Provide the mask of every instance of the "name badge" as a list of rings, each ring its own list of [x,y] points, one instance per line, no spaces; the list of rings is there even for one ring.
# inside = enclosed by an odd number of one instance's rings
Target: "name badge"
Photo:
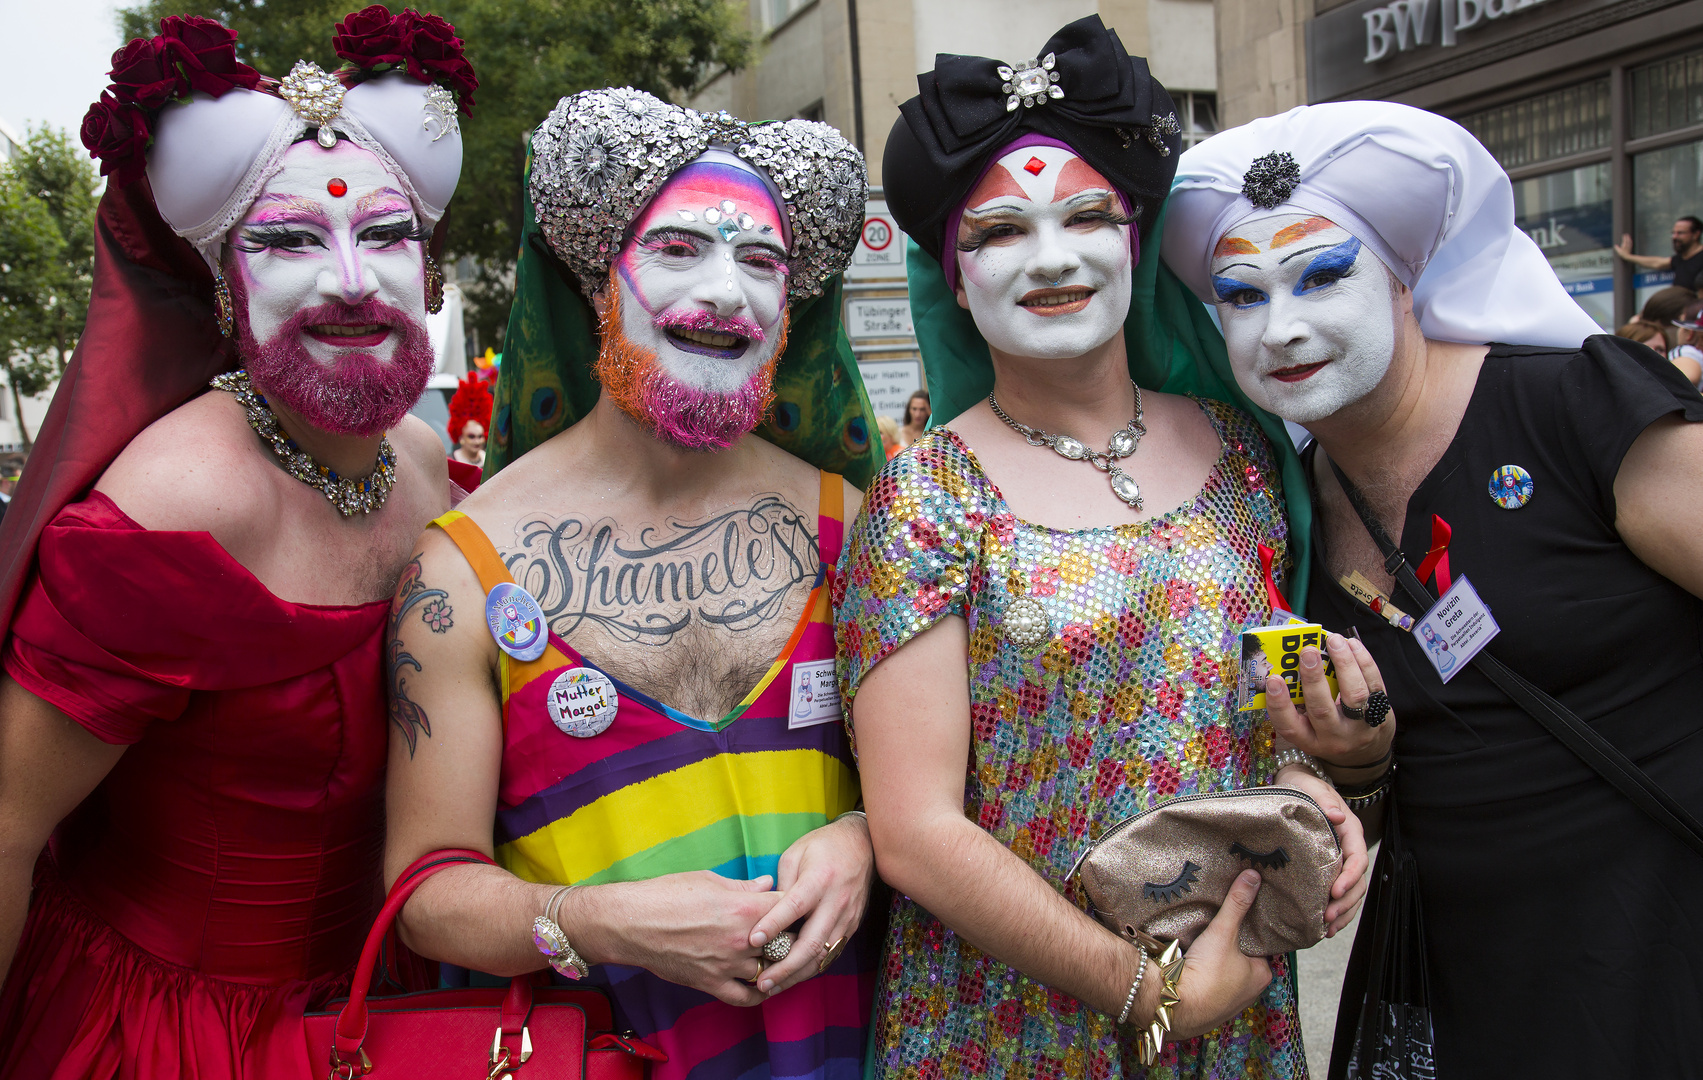
[[[547,708],[555,726],[565,734],[578,738],[589,738],[603,733],[612,725],[619,707],[619,696],[611,680],[599,670],[583,667],[575,667],[562,672],[553,681],[546,698]]]
[[[818,661],[800,662],[792,664],[792,678],[788,723],[789,731],[841,720],[840,697],[833,658]]]
[[[532,661],[542,656],[548,645],[548,630],[540,604],[527,590],[512,582],[503,582],[494,587],[487,596],[485,612],[489,630],[498,645],[504,652],[520,661]]]
[[[1445,683],[1461,671],[1486,644],[1499,633],[1499,626],[1465,575],[1459,576],[1437,603],[1415,625],[1413,633],[1431,664]]]

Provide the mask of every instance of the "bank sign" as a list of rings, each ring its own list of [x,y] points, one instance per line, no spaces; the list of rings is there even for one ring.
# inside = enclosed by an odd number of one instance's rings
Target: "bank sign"
[[[1592,31],[1632,13],[1663,4],[1629,0],[1357,0],[1333,8],[1307,23],[1309,98],[1314,101],[1395,92],[1433,77],[1442,77],[1476,65],[1503,59],[1538,44]]]

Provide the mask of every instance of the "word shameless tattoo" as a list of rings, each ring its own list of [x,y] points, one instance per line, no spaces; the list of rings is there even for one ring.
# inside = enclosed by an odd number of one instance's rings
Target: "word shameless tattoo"
[[[736,632],[751,630],[768,623],[786,609],[786,599],[798,585],[813,586],[820,566],[814,520],[777,496],[765,493],[751,505],[690,523],[671,518],[663,526],[645,525],[632,535],[611,520],[592,522],[572,516],[555,521],[541,516],[523,521],[517,529],[520,551],[503,555],[511,575],[538,600],[553,630],[564,638],[583,627],[596,626],[623,642],[664,645],[693,624]]]
[[[421,560],[417,556],[405,566],[398,584],[388,619],[389,633],[387,660],[391,686],[389,717],[405,739],[411,759],[414,755],[418,738],[431,736],[430,721],[422,707],[408,699],[405,671],[411,667],[416,673],[423,670],[421,663],[403,648],[399,629],[408,612],[419,606],[421,621],[434,633],[446,633],[453,625],[453,609],[444,590],[429,588],[422,580]]]

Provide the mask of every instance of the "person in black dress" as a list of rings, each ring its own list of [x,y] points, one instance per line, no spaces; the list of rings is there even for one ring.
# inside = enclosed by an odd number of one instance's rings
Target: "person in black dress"
[[[1703,397],[1655,353],[1597,332],[1515,225],[1509,178],[1463,128],[1430,113],[1381,101],[1309,106],[1213,137],[1181,157],[1164,243],[1167,262],[1220,316],[1236,378],[1254,401],[1306,427],[1316,441],[1305,458],[1315,495],[1315,539],[1306,614],[1336,631],[1357,631],[1377,661],[1385,692],[1400,714],[1391,763],[1381,760],[1384,729],[1286,711],[1271,716],[1280,735],[1320,758],[1344,792],[1391,793],[1403,843],[1417,859],[1438,1078],[1519,1077],[1703,1076],[1694,1041],[1703,1012],[1703,859],[1646,815],[1502,693],[1457,645],[1447,651],[1403,626],[1425,616],[1394,587],[1382,555],[1336,477],[1339,469],[1435,592],[1467,578],[1501,630],[1483,648],[1570,708],[1694,814],[1703,813]],[[1333,1075],[1340,1075],[1364,993],[1369,934],[1361,934],[1344,990]],[[1389,805],[1368,797],[1368,826]]]

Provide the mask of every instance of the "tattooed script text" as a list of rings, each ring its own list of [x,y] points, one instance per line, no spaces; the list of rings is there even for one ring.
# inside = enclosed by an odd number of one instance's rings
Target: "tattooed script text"
[[[587,625],[599,627],[621,641],[662,645],[695,621],[734,631],[748,630],[768,622],[785,609],[787,596],[797,585],[814,583],[819,563],[814,521],[777,496],[764,494],[752,505],[696,522],[669,521],[663,526],[642,526],[634,537],[610,519],[591,523],[572,517],[557,522],[537,517],[519,528],[520,552],[504,554],[513,577],[538,599],[553,629],[564,637]]]

